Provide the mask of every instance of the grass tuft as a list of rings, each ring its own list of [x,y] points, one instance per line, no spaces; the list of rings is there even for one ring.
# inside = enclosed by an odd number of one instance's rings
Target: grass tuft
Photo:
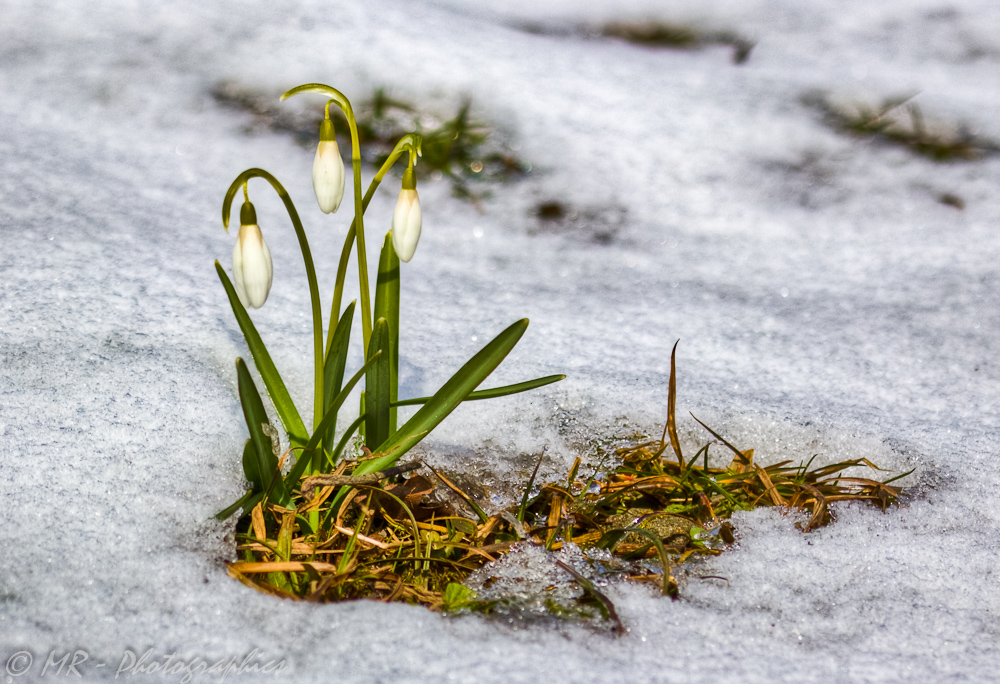
[[[829,97],[814,94],[806,97],[804,102],[820,111],[829,125],[839,131],[861,138],[871,139],[902,147],[916,154],[938,162],[972,161],[1000,151],[999,143],[974,135],[965,124],[948,124],[937,120],[929,121],[919,106],[912,101],[916,94],[885,99],[876,105],[863,103],[843,104],[836,103]]]
[[[682,50],[693,50],[712,45],[721,45],[733,47],[732,59],[734,64],[741,65],[747,61],[755,44],[751,41],[728,31],[700,31],[690,26],[659,21],[611,23],[602,28],[602,35],[623,40],[630,43],[646,47]]]
[[[378,473],[356,476],[351,474],[363,461],[343,461],[333,474],[309,478],[292,494],[294,508],[258,504],[237,524],[238,560],[228,566],[231,576],[267,594],[290,599],[323,602],[363,599],[411,603],[448,613],[507,611],[503,600],[481,598],[463,582],[476,570],[486,567],[520,545],[531,544],[547,552],[577,548],[596,566],[596,554],[610,554],[629,581],[652,582],[674,599],[681,592],[672,570],[691,559],[717,555],[738,543],[730,518],[733,512],[765,506],[801,510],[810,516],[800,527],[806,533],[833,521],[832,502],[861,501],[885,510],[900,497],[900,489],[882,481],[848,475],[845,471],[862,466],[879,470],[867,459],[853,459],[822,466],[786,461],[765,466],[755,461],[753,450],[738,447],[703,423],[712,439],[685,459],[676,428],[676,370],[672,353],[666,426],[661,439],[637,442],[611,450],[616,466],[584,477],[577,458],[564,479],[535,486],[538,466],[525,484],[523,497],[491,516],[451,479],[432,470],[430,477],[411,473],[421,465],[416,462]],[[624,630],[609,598],[586,575],[551,556],[565,579],[583,590],[569,603],[546,599],[543,608],[553,617],[600,617],[614,634]],[[711,447],[729,454],[729,464],[721,468],[708,465]],[[315,533],[305,522],[313,510],[322,522]],[[457,494],[454,504],[447,502],[446,492]],[[728,580],[706,574],[700,579]]]

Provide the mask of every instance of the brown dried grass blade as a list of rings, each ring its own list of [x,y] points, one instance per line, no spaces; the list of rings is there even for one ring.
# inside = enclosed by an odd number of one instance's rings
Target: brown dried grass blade
[[[551,545],[558,530],[559,524],[562,518],[563,506],[564,499],[562,494],[558,493],[552,495],[550,510],[547,521],[547,525],[549,532],[546,542],[547,547]]]
[[[677,458],[679,467],[683,469],[685,463],[677,433],[675,416],[676,406],[676,365],[675,358],[678,341],[676,341],[671,353],[671,361],[668,385],[668,399],[667,420],[661,440],[660,450],[655,454],[658,459],[665,448],[666,439],[669,435],[670,443]]]
[[[266,526],[263,514],[262,502],[259,502],[254,508],[251,514],[251,522],[255,537],[261,540],[267,540]]]
[[[489,518],[479,505],[475,503],[472,498],[431,466],[426,465],[439,480],[466,502],[475,513],[482,523],[486,523]]]
[[[799,486],[813,496],[814,503],[812,514],[804,530],[808,532],[823,526],[828,520],[828,509],[826,497],[815,487],[807,484],[803,484]]]
[[[778,491],[766,470],[758,466],[753,466],[758,477],[765,489],[767,494],[775,506],[785,506],[787,503]]]
[[[388,545],[383,542],[363,534],[358,533],[356,536],[359,541],[384,550],[388,548]],[[335,529],[342,534],[346,535],[348,537],[355,535],[355,531],[345,527],[339,526],[335,526]]]
[[[319,573],[336,573],[337,567],[333,564],[322,562],[311,562],[280,561],[276,562],[237,562],[228,564],[228,569],[244,575],[277,572],[307,572],[307,568]]]
[[[227,568],[227,574],[246,586],[257,591],[279,598],[297,600],[296,596],[277,587],[267,582],[259,582],[233,569],[231,566]]]
[[[281,560],[286,561],[290,560],[292,545],[292,536],[294,528],[296,514],[294,510],[290,510],[282,515],[282,520],[277,539],[277,554]]]
[[[502,516],[498,514],[490,517],[479,529],[475,534],[475,538],[480,539],[486,539],[502,521]]]
[[[414,461],[392,468],[374,473],[354,476],[334,475],[318,475],[305,478],[302,482],[301,491],[303,498],[310,499],[316,487],[339,486],[345,486],[354,487],[362,485],[376,485],[380,480],[414,470],[420,467],[422,463],[418,461]]]

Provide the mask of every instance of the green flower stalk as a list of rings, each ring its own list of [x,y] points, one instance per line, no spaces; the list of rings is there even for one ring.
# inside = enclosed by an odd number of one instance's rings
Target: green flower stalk
[[[243,172],[233,181],[223,201],[222,214],[223,225],[227,230],[232,202],[240,186],[244,187],[246,197],[246,183],[253,177],[259,177],[269,182],[282,200],[294,228],[302,255],[308,281],[313,319],[315,371],[315,399],[314,424],[319,422],[323,415],[324,381],[324,350],[322,326],[322,314],[316,273],[308,240],[297,211],[287,191],[275,177],[263,169],[251,168]],[[261,342],[253,358],[274,398],[276,389],[281,385],[277,397],[289,410],[281,417],[290,435],[301,435],[299,428],[301,421],[287,394],[283,384]],[[234,306],[234,311],[248,341],[254,340],[256,347],[259,336],[248,317]]]
[[[357,237],[357,252],[359,275],[363,340],[366,357],[372,330],[372,312],[363,219],[363,211],[361,189],[361,167],[360,147],[355,115],[349,100],[339,90],[323,84],[313,83],[299,86],[288,91],[281,96],[281,101],[303,92],[320,92],[326,94],[330,99],[327,104],[327,109],[332,102],[340,108],[347,119],[350,130],[352,143],[352,160],[355,207],[354,226]]]

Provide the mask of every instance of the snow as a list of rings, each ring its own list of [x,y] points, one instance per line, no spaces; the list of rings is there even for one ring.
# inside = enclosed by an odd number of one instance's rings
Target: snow
[[[915,101],[930,115],[1000,141],[1000,5],[990,2],[6,2],[0,24],[0,488],[5,551],[0,555],[0,675],[20,682],[39,678],[49,654],[84,650],[87,682],[112,680],[126,651],[212,660],[262,653],[287,663],[280,677],[292,682],[990,682],[1000,661],[996,558],[1000,550],[1000,160],[936,165],[905,150],[833,132],[805,102],[815,92],[852,103],[920,92]],[[547,469],[561,473],[589,440],[638,429],[657,434],[665,415],[670,346],[679,338],[679,415],[690,411],[761,460],[868,457],[900,473],[916,493],[900,509],[838,508],[836,524],[803,535],[793,516],[766,509],[735,516],[740,546],[706,565],[729,583],[687,577],[679,602],[657,597],[651,587],[614,585],[607,590],[630,633],[620,638],[573,624],[521,626],[475,617],[445,619],[420,608],[367,602],[322,606],[286,603],[253,592],[228,578],[232,527],[210,517],[240,494],[239,454],[244,437],[235,384],[234,357],[248,355],[211,264],[217,258],[228,267],[233,238],[220,229],[219,204],[230,181],[244,168],[262,166],[281,178],[308,226],[327,298],[348,216],[320,216],[311,199],[311,151],[278,134],[244,136],[245,115],[218,107],[211,87],[224,80],[276,94],[305,81],[324,81],[363,99],[379,84],[425,108],[448,114],[464,93],[472,96],[477,115],[507,132],[534,168],[527,180],[495,188],[481,210],[452,198],[446,182],[419,181],[425,230],[413,260],[405,266],[402,395],[429,393],[491,336],[524,315],[533,320],[522,342],[491,380],[497,384],[564,371],[569,379],[544,391],[467,406],[450,417],[422,450],[429,462],[459,467],[487,477],[500,492],[517,488],[538,451],[548,447]],[[275,262],[275,281],[267,306],[253,314],[303,414],[311,404],[311,327],[303,267],[279,200],[259,181],[250,187]],[[757,42],[748,63],[731,63],[731,49],[650,50],[587,32],[609,20],[650,18],[733,31]],[[371,253],[388,226],[397,188],[389,181],[366,215]],[[534,206],[555,198],[579,213],[580,220],[550,227],[533,216]],[[8,658],[29,650],[35,663],[16,680]],[[681,425],[686,444],[706,441],[693,420]],[[122,674],[129,681],[180,681],[181,675]],[[961,211],[937,201],[942,192],[962,196]],[[231,674],[238,681],[274,681],[275,674]]]

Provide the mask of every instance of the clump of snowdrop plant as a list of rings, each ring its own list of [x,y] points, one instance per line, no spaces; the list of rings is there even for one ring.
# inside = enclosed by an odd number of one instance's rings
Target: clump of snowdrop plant
[[[329,98],[313,168],[313,185],[319,209],[329,215],[340,207],[345,188],[344,169],[329,112],[331,104],[342,108],[351,133],[354,215],[337,266],[329,323],[325,332],[315,267],[306,233],[291,198],[275,177],[261,169],[247,169],[232,182],[223,204],[223,225],[228,225],[233,200],[242,186],[241,228],[233,254],[234,285],[219,262],[215,265],[258,371],[291,444],[285,454],[246,364],[236,359],[239,393],[248,430],[242,461],[248,487],[245,495],[217,516],[224,519],[241,510],[236,534],[240,559],[229,565],[229,574],[250,586],[281,597],[319,601],[365,598],[414,603],[449,612],[521,610],[508,597],[484,594],[464,584],[477,569],[526,543],[554,552],[571,543],[571,548],[595,548],[615,556],[593,578],[626,570],[630,580],[656,583],[665,595],[677,598],[679,589],[670,567],[689,558],[715,555],[735,544],[734,530],[727,518],[734,512],[769,504],[811,512],[805,531],[832,521],[828,501],[868,501],[885,510],[901,493],[886,482],[844,476],[845,469],[875,465],[861,459],[810,469],[809,464],[758,466],[751,449],[739,449],[705,426],[734,456],[726,468],[709,467],[708,443],[691,458],[683,455],[675,421],[676,373],[674,352],[671,356],[666,427],[661,438],[617,450],[618,465],[601,475],[601,464],[588,478],[580,474],[578,457],[564,480],[533,488],[540,458],[519,502],[490,516],[444,474],[431,470],[438,484],[420,474],[392,482],[423,464],[397,462],[462,402],[511,395],[563,379],[559,374],[486,390],[477,389],[513,348],[529,324],[525,318],[510,325],[469,360],[432,396],[399,400],[398,388],[401,263],[413,259],[423,225],[414,167],[422,149],[419,135],[403,135],[362,196],[357,126],[348,98],[329,86],[311,83],[289,90],[282,99],[305,92],[317,92]],[[311,300],[315,367],[313,421],[308,430],[246,309],[264,306],[273,279],[271,257],[249,197],[248,183],[254,177],[266,180],[284,201],[304,260]],[[367,266],[364,212],[388,170],[403,157],[406,164],[397,205],[382,244],[373,301]],[[583,594],[564,606],[548,595],[529,598],[530,611],[543,602],[554,615],[601,618],[617,634],[626,633],[608,597],[585,575],[554,556],[552,561]],[[364,348],[364,363],[345,381],[351,330],[359,307]],[[338,432],[337,418],[349,394],[363,380],[360,417]],[[356,251],[361,300],[343,306],[343,291],[351,256]],[[361,458],[349,459],[344,452],[355,437],[362,436]],[[397,407],[421,406],[403,425],[397,426]],[[452,503],[436,496],[450,489]]]
[[[223,225],[228,227],[233,200],[241,187],[244,193],[239,234],[233,253],[233,280],[217,260],[216,267],[253,360],[289,440],[290,448],[283,457],[277,445],[277,431],[270,423],[260,395],[243,359],[236,359],[239,393],[249,434],[243,453],[243,467],[249,486],[245,495],[218,515],[223,519],[239,511],[263,544],[270,537],[262,520],[264,510],[284,521],[278,533],[279,558],[289,559],[287,543],[293,537],[315,543],[337,533],[341,504],[357,490],[330,486],[320,497],[307,496],[310,478],[345,472],[344,450],[360,432],[367,458],[350,465],[354,479],[374,475],[376,482],[462,402],[503,396],[533,389],[563,379],[555,375],[488,390],[476,390],[513,348],[528,326],[527,318],[516,322],[498,335],[467,362],[433,396],[398,400],[399,323],[401,274],[400,263],[412,260],[421,231],[422,218],[417,194],[415,166],[421,151],[420,135],[403,135],[362,196],[361,159],[357,127],[351,103],[341,92],[324,84],[306,84],[285,92],[281,100],[304,93],[319,93],[328,99],[312,173],[317,204],[324,214],[337,212],[345,192],[345,170],[329,113],[331,104],[342,109],[350,129],[354,215],[338,262],[329,318],[325,331],[316,268],[302,221],[288,193],[275,177],[259,167],[243,171],[232,183],[223,201]],[[282,199],[298,241],[307,275],[313,321],[314,387],[313,423],[310,430],[296,407],[247,309],[264,306],[271,286],[272,261],[249,196],[249,180],[263,178]],[[374,294],[369,280],[364,212],[391,167],[402,158],[406,164],[397,206],[382,244]],[[365,363],[345,380],[351,330],[356,315],[360,314]],[[338,416],[350,392],[363,381],[360,417],[338,432]],[[356,253],[360,301],[343,305],[343,290],[352,253]],[[397,406],[418,404],[421,408],[401,426],[397,425]],[[290,469],[283,469],[288,454],[294,457]]]

